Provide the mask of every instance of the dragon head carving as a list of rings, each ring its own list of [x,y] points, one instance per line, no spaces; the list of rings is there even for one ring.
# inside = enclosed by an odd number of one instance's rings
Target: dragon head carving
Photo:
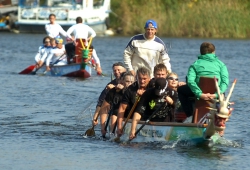
[[[226,126],[225,127],[226,122],[229,118],[233,110],[233,108],[230,108],[230,105],[234,104],[233,102],[229,102],[229,100],[233,91],[234,87],[236,83],[236,78],[234,81],[228,95],[226,99],[225,100],[224,94],[221,94],[220,91],[217,80],[215,77],[215,82],[216,88],[219,98],[218,100],[214,99],[210,101],[209,100],[210,107],[208,107],[210,115],[206,117],[208,118],[206,119],[210,119],[206,132],[206,137],[211,137],[216,131],[221,132],[225,130]]]

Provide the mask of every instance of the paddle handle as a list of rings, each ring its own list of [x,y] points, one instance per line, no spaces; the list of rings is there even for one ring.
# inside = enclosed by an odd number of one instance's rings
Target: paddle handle
[[[127,118],[126,118],[122,128],[122,132],[124,130],[127,123],[134,111],[136,106],[137,106],[138,103],[140,99],[140,96],[136,96],[136,100],[128,115]]]
[[[104,130],[107,131],[107,127],[108,127],[111,116],[112,112],[112,107],[109,111],[108,116],[108,118],[106,122]]]
[[[136,131],[135,136],[139,133],[142,128],[148,123],[159,110],[167,103],[165,102],[164,102],[160,105],[160,107],[156,109],[158,110],[155,110],[145,122],[142,126],[141,124],[141,127]]]
[[[115,134],[115,130],[117,126],[117,121],[116,121],[112,131],[113,134]]]

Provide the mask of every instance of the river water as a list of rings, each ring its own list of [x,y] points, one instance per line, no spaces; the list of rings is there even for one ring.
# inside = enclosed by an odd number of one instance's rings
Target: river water
[[[85,80],[62,77],[52,77],[36,75],[18,75],[20,71],[34,63],[34,57],[44,35],[40,34],[14,34],[6,32],[0,32],[0,104],[0,168],[7,170],[43,170],[47,169],[53,170],[112,169],[206,169],[248,169],[250,165],[250,145],[249,116],[250,108],[249,103],[250,99],[249,95],[250,91],[247,82],[249,82],[249,68],[250,64],[249,53],[250,40],[200,39],[162,38],[169,48],[169,54],[171,58],[172,70],[178,73],[181,80],[184,81],[188,66],[198,57],[200,44],[204,41],[209,41],[215,44],[218,57],[228,66],[231,84],[236,77],[237,81],[231,100],[235,102],[234,111],[228,122],[224,137],[221,143],[208,148],[196,146],[186,143],[156,143],[134,144],[119,144],[108,141],[103,141],[99,139],[83,138],[85,131],[91,127],[91,115],[94,111],[96,102],[100,92],[110,80],[111,67],[114,62],[122,61],[123,51],[128,42],[130,37],[97,37],[92,41],[100,58],[103,72],[109,76],[101,77],[94,74],[91,78]],[[100,127],[95,127],[96,133],[100,133]]]

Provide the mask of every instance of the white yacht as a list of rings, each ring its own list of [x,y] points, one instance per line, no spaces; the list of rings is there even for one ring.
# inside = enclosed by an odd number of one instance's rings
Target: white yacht
[[[19,31],[22,32],[45,33],[45,24],[49,22],[48,18],[50,13],[54,13],[56,16],[56,22],[62,26],[66,30],[71,26],[76,23],[76,18],[80,15],[83,19],[84,23],[88,25],[94,29],[97,34],[105,34],[109,26],[109,22],[110,4],[110,0],[19,0],[18,9],[18,23]]]

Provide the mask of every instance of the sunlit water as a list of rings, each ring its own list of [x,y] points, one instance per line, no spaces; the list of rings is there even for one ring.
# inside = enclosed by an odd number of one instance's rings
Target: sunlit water
[[[199,46],[204,41],[210,41],[216,45],[216,54],[227,64],[230,75],[230,84],[236,77],[238,81],[235,87],[231,100],[235,102],[234,111],[227,124],[225,135],[220,142],[211,147],[195,146],[187,142],[133,144],[123,143],[119,144],[94,138],[83,138],[85,131],[91,127],[91,115],[94,111],[96,102],[100,92],[110,80],[111,67],[114,62],[122,61],[123,51],[130,37],[96,37],[93,42],[101,61],[103,71],[107,76],[101,77],[94,74],[91,78],[85,80],[62,77],[52,77],[36,75],[18,75],[20,71],[34,63],[34,57],[44,35],[38,34],[15,34],[0,32],[0,82],[0,169],[22,169],[26,170],[63,169],[67,170],[90,169],[246,169],[250,166],[249,123],[250,102],[249,92],[249,68],[250,64],[249,53],[250,40],[181,39],[169,38],[163,38],[164,42],[170,46],[169,53],[173,71],[178,73],[183,82],[189,65],[194,61],[199,53]],[[100,134],[100,127],[95,127],[96,134]]]

